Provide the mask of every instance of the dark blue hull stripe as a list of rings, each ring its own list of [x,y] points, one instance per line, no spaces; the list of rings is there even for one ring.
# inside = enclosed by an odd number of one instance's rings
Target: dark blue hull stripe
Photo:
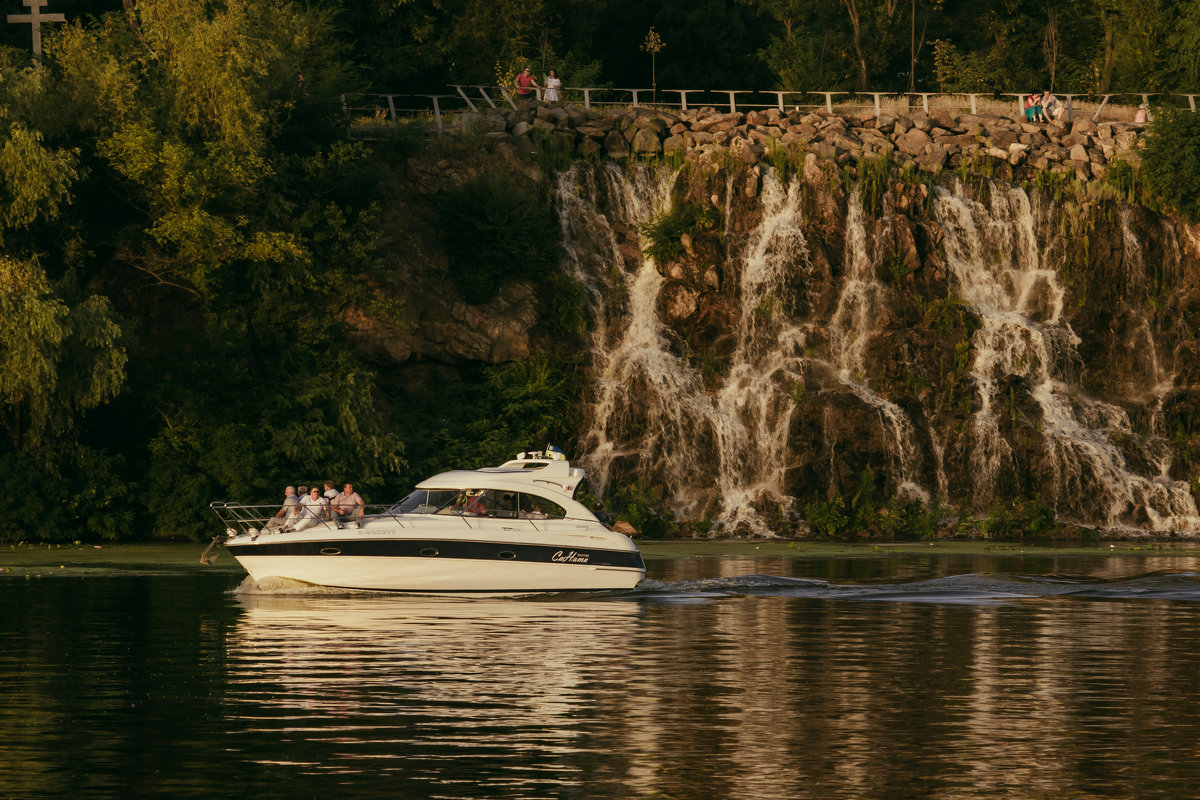
[[[580,565],[645,570],[641,552],[477,541],[390,539],[361,539],[241,544],[227,543],[226,547],[235,556],[256,557],[260,556],[325,557],[351,556],[359,557],[453,559],[489,560],[500,562],[576,564]]]

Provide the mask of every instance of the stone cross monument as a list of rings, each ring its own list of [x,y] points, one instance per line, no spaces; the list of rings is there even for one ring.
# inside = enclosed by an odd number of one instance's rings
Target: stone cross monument
[[[8,14],[7,21],[12,24],[29,23],[32,27],[33,52],[36,58],[40,60],[41,54],[41,22],[65,22],[65,16],[61,13],[42,14],[41,9],[49,0],[22,0],[24,6],[30,7],[30,12],[26,14]]]

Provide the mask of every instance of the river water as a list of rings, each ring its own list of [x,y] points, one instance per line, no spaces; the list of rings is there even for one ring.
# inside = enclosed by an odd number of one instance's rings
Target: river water
[[[1200,554],[1045,557],[1034,554],[872,556],[868,547],[856,558],[648,558],[649,579],[635,592],[607,596],[502,600],[252,593],[235,570],[152,566],[0,571],[0,798],[753,798],[1194,798],[1200,784]]]

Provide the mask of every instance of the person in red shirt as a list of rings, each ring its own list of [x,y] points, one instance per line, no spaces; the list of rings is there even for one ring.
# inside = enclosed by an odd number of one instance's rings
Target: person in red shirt
[[[515,80],[515,84],[517,89],[518,99],[525,101],[538,99],[534,89],[540,87],[533,75],[530,67],[526,66],[517,76]]]

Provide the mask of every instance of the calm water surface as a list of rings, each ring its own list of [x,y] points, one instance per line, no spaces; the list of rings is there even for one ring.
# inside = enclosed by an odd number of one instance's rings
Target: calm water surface
[[[650,578],[636,592],[599,598],[559,597],[530,600],[433,600],[386,596],[290,595],[247,592],[234,571],[112,568],[85,575],[0,573],[0,797],[477,798],[1184,798],[1200,794],[1200,557],[933,556],[894,559],[724,558],[650,560]]]

